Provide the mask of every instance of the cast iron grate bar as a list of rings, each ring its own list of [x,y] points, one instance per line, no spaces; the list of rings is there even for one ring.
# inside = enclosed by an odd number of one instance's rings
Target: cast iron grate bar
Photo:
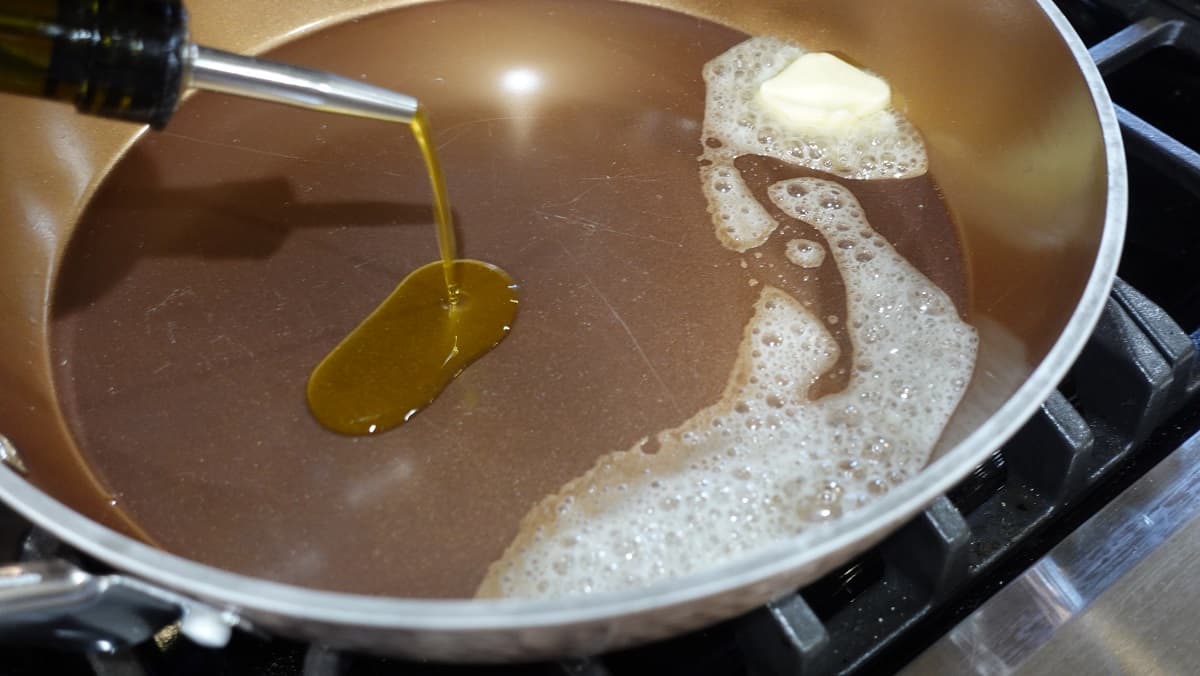
[[[824,625],[800,594],[794,594],[749,615],[745,620],[738,638],[739,645],[746,658],[746,665],[750,673],[788,673],[792,674],[813,673],[819,668],[818,657],[828,651],[829,635]]]
[[[598,661],[591,659],[577,659],[573,660],[566,660],[558,663],[558,667],[560,671],[560,676],[610,676],[611,672]]]
[[[1180,20],[1164,21],[1154,16],[1134,23],[1090,48],[1089,52],[1102,74],[1107,75],[1131,63],[1137,58],[1142,56],[1157,48],[1173,45],[1188,28],[1187,24]]]
[[[1200,193],[1200,154],[1120,106],[1116,106],[1117,114],[1122,130],[1127,152],[1142,159],[1153,168],[1177,181],[1181,187],[1193,194]]]
[[[1122,280],[1117,279],[1111,295],[1138,325],[1172,367],[1172,384],[1169,399],[1174,400],[1192,395],[1200,386],[1200,376],[1197,372],[1196,346],[1194,339],[1182,330],[1174,331],[1177,326],[1162,309]],[[1167,326],[1173,329],[1164,333],[1161,329]]]
[[[1195,23],[1177,19],[1165,21],[1152,17],[1134,23],[1091,48],[1090,53],[1108,82],[1114,99],[1126,101],[1144,110],[1142,115],[1118,104],[1117,110],[1128,152],[1141,158],[1157,170],[1172,177],[1191,193],[1200,193],[1200,153],[1183,141],[1194,135],[1193,115],[1179,113],[1180,106],[1200,106],[1200,92],[1193,92],[1182,86],[1174,88],[1169,98],[1157,102],[1154,93],[1165,88],[1156,83],[1144,84],[1145,74],[1141,72],[1126,72],[1143,61],[1157,60],[1151,73],[1175,67],[1192,72],[1194,64],[1200,64],[1200,28]],[[1166,123],[1177,132],[1163,128]]]
[[[1174,382],[1173,367],[1159,351],[1153,340],[1144,333],[1119,302],[1110,297],[1101,316],[1096,330],[1071,370],[1082,412],[1095,431],[1109,434],[1109,442],[1097,458],[1105,462],[1114,461],[1131,446],[1142,441],[1170,411],[1168,405]],[[1181,329],[1175,328],[1185,338]]]
[[[1040,414],[1031,419],[1013,439],[1010,443],[1015,450],[1007,454],[1014,473],[1053,504],[1065,503],[1070,496],[1078,493],[1087,482],[1095,439],[1092,429],[1076,409],[1060,393],[1054,393],[1042,406]]]

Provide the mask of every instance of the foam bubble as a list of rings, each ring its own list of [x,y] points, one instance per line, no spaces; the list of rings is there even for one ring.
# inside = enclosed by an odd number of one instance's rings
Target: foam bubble
[[[826,256],[824,247],[819,243],[806,239],[794,239],[787,242],[785,253],[789,261],[798,266],[806,268],[816,268],[821,266]]]
[[[517,538],[489,569],[478,596],[559,597],[634,587],[699,570],[835,519],[876,499],[924,466],[932,448],[963,393],[974,365],[977,340],[974,330],[960,319],[949,298],[873,231],[852,193],[834,182],[802,177],[771,186],[769,199],[790,213],[799,213],[831,243],[829,250],[846,286],[846,323],[855,364],[844,391],[813,401],[806,396],[809,386],[838,360],[840,350],[822,320],[787,293],[765,284],[742,338],[734,370],[720,399],[677,427],[655,434],[656,452],[643,453],[642,444],[601,457],[593,468],[538,504],[523,520]],[[871,258],[856,255],[869,248]]]

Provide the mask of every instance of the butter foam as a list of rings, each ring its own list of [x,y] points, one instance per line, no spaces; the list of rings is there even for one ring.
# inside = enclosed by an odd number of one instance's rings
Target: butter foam
[[[700,177],[721,244],[740,253],[763,244],[777,225],[755,200],[733,162],[740,155],[754,154],[772,157],[799,166],[850,179],[911,178],[925,174],[929,163],[920,133],[893,107],[825,127],[818,124],[794,125],[771,111],[760,96],[761,87],[809,52],[796,45],[768,37],[756,37],[739,44],[707,63],[703,70],[707,90]]]
[[[653,435],[660,449],[651,455],[642,451],[642,444],[601,457],[593,468],[538,504],[522,521],[517,538],[490,568],[476,595],[483,597],[554,597],[587,594],[639,586],[706,568],[804,531],[864,505],[920,470],[962,395],[973,368],[977,342],[975,331],[959,317],[949,298],[903,258],[869,225],[856,199],[846,188],[825,179],[799,178],[774,184],[768,193],[777,206],[814,226],[824,237],[846,286],[847,326],[854,353],[852,374],[844,391],[812,401],[807,388],[837,360],[840,351],[822,321],[784,291],[765,285],[744,332],[731,378],[719,400],[675,428]]]

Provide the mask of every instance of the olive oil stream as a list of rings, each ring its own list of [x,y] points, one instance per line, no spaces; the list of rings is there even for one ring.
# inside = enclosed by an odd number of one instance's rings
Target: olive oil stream
[[[352,435],[373,434],[400,425],[432,402],[467,366],[497,345],[511,329],[518,305],[517,285],[502,269],[482,261],[458,259],[453,222],[444,177],[432,140],[426,111],[420,108],[410,124],[428,172],[434,200],[434,212],[441,260],[419,267],[402,280],[390,296],[316,366],[309,379],[307,390],[308,404],[315,418],[330,430]]]

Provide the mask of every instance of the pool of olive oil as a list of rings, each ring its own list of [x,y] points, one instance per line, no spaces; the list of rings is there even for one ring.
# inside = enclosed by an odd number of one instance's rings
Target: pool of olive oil
[[[410,272],[385,301],[316,366],[308,382],[307,395],[311,412],[328,429],[347,434],[374,434],[404,423],[433,400],[467,366],[497,345],[511,329],[518,305],[517,286],[505,271],[485,262],[457,258],[455,230],[444,177],[432,140],[428,115],[420,108],[410,125],[422,155],[432,189],[438,243],[441,259]]]

